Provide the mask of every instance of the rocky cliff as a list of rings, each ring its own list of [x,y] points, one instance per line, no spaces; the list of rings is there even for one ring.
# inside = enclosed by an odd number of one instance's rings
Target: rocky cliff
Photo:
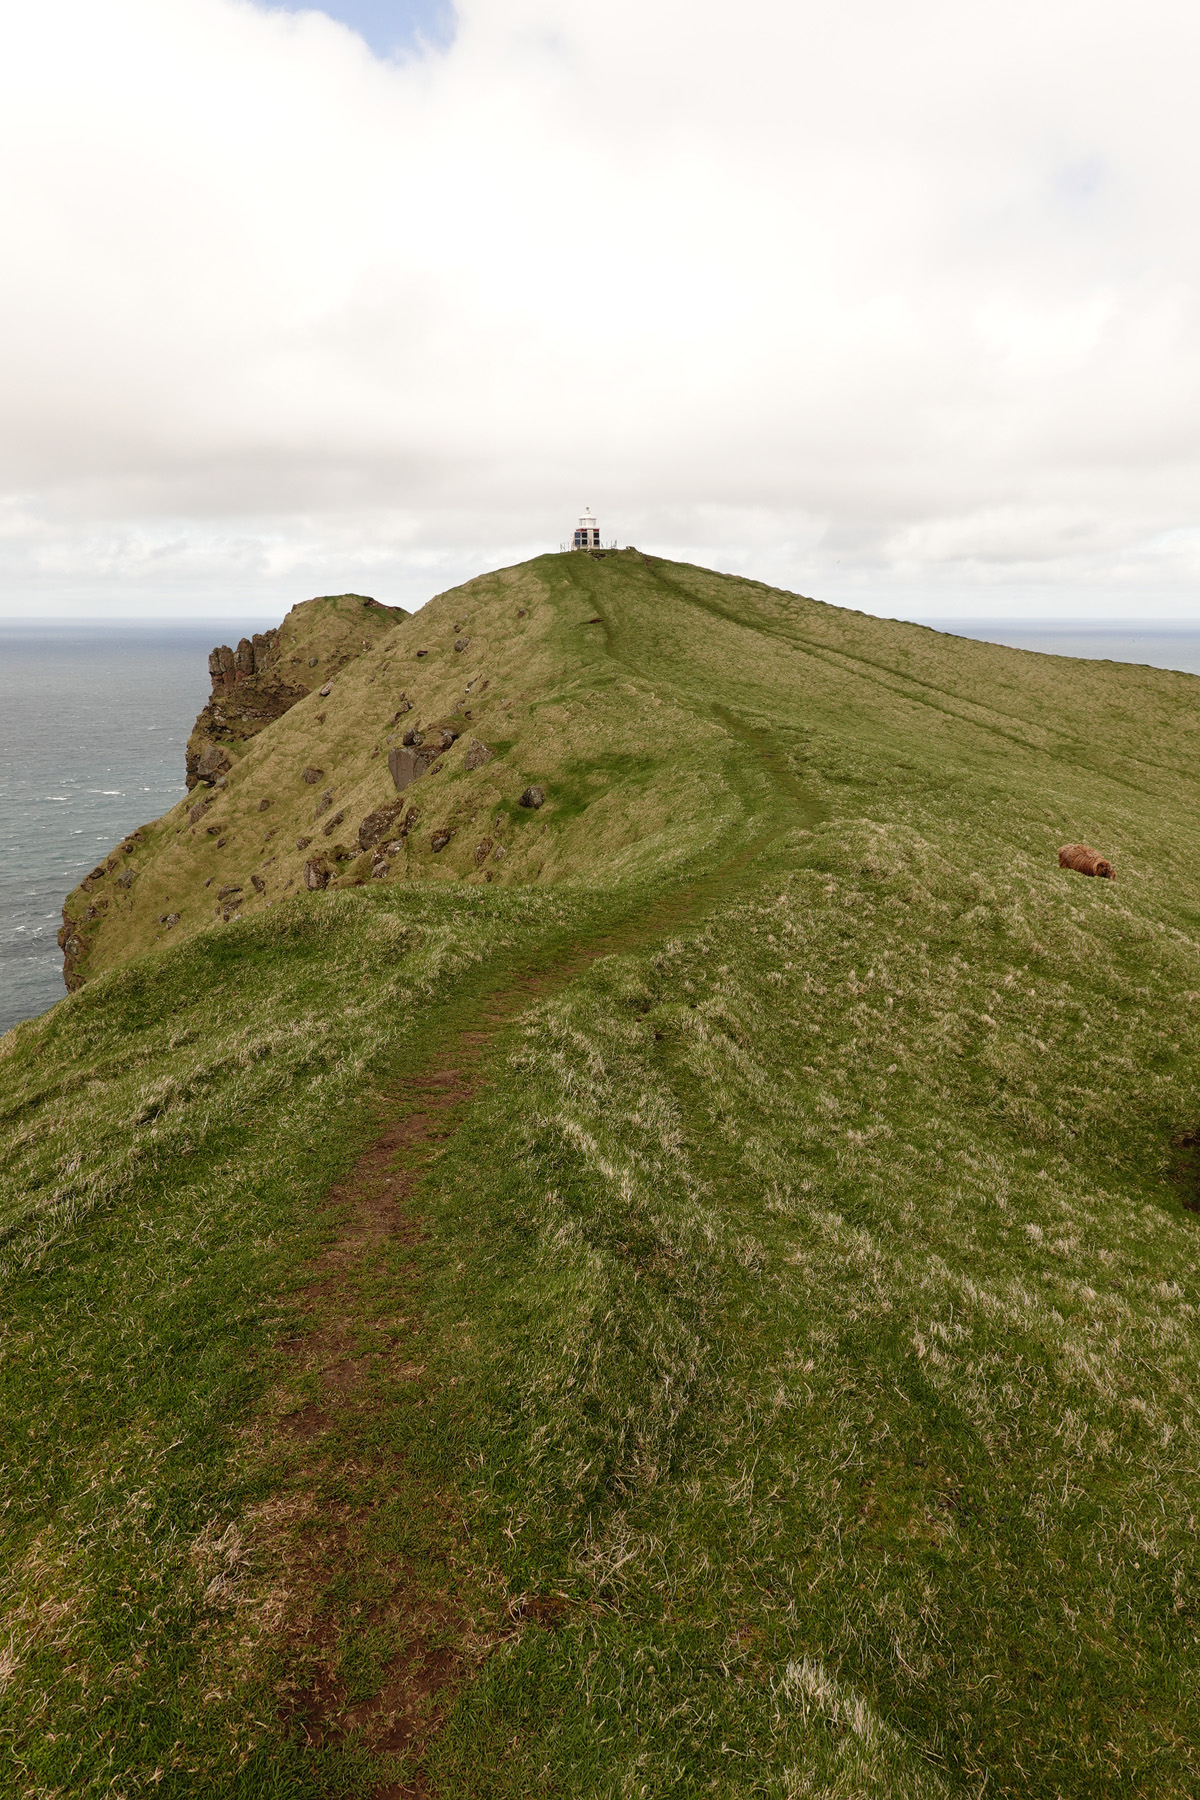
[[[245,744],[370,646],[379,635],[407,616],[403,609],[385,606],[370,597],[351,594],[313,599],[293,608],[279,628],[239,640],[236,650],[221,644],[210,653],[209,670],[212,686],[210,699],[199,715],[186,747],[186,778],[189,791],[200,784],[213,786],[228,775]]]
[[[236,649],[220,644],[208,656],[212,694],[197,718],[186,747],[187,789],[202,788],[198,811],[205,810],[204,796],[224,787],[254,738],[317,688],[326,687],[333,677],[409,616],[402,608],[386,606],[370,597],[346,594],[313,598],[292,608],[278,628],[241,639]],[[63,977],[69,992],[81,987],[99,944],[132,935],[134,942],[145,928],[137,916],[146,910],[133,886],[145,875],[146,832],[131,833],[66,899],[58,941],[64,957]],[[180,922],[179,894],[148,921],[167,932]]]

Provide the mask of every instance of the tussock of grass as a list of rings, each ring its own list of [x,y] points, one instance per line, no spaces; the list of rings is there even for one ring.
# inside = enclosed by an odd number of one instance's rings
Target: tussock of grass
[[[884,623],[632,554],[547,560],[468,586],[394,634],[415,646],[463,617],[524,708],[502,759],[477,773],[530,848],[519,879],[482,883],[472,858],[282,905],[115,968],[3,1043],[7,1639],[0,1643],[4,1755],[20,1792],[343,1793],[420,1775],[430,1793],[462,1794],[1191,1796],[1197,1789],[1196,1363],[1200,1257],[1173,1140],[1196,1126],[1200,957],[1193,758],[1197,684],[1182,676],[1065,664]],[[312,1453],[280,1449],[278,1419],[309,1393],[280,1360],[331,1225],[318,1200],[368,1139],[389,1079],[451,1065],[458,1030],[490,1019],[491,995],[507,995],[481,1087],[427,1166],[416,1200],[421,1240],[379,1250],[339,1300],[362,1342],[405,1357]],[[389,1582],[427,1598],[467,1672],[442,1732],[407,1755],[350,1732],[314,1751],[293,1711],[299,1567],[306,1611],[347,1707],[369,1702],[416,1642]],[[1114,854],[1114,885],[1058,870],[1056,844],[1079,836]],[[337,1520],[348,1549],[323,1588],[301,1550],[315,1520]],[[516,821],[513,788],[530,775],[561,783],[561,813]],[[517,594],[534,626],[504,642],[498,624]],[[484,796],[457,778],[463,813]]]

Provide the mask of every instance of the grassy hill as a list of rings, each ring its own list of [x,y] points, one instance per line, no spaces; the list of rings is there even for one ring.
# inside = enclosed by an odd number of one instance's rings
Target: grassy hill
[[[1196,1537],[1200,1006],[1200,682],[1188,675],[1031,655],[852,614],[762,586],[629,552],[548,557],[471,582],[377,633],[331,679],[238,747],[223,788],[197,789],[68,902],[84,984],[57,1008],[0,1039],[4,1492],[0,1769],[12,1793],[529,1796],[1190,1796],[1200,1790],[1200,1588]],[[447,749],[400,797],[387,768],[406,728]],[[1059,869],[1057,845],[1087,839],[1115,862],[1112,884]]]

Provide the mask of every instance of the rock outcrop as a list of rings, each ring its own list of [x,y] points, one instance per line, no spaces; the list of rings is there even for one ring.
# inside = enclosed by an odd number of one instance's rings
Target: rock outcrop
[[[186,778],[189,790],[199,784],[212,785],[233,767],[232,747],[244,743],[306,696],[310,689],[297,679],[285,677],[280,666],[280,629],[241,639],[235,651],[225,644],[215,647],[208,658],[212,688],[210,699],[198,717],[187,745]]]
[[[278,659],[278,628],[266,633],[255,633],[252,638],[242,638],[235,651],[224,645],[215,647],[209,654],[209,670],[212,686],[212,698],[220,698],[233,693],[238,684],[250,679],[256,674],[265,674]]]
[[[398,800],[380,807],[369,814],[363,819],[358,829],[358,845],[360,852],[365,852],[381,842],[389,834],[404,810],[404,800]]]
[[[236,649],[224,644],[214,648],[209,657],[211,696],[196,720],[186,751],[187,788],[216,785],[233,767],[243,745],[317,688],[328,695],[334,674],[362,653],[370,641],[408,615],[402,609],[387,607],[367,596],[341,595],[311,600],[293,608],[278,628],[240,639]]]
[[[399,746],[391,749],[388,754],[388,766],[397,792],[402,792],[415,780],[427,772],[441,751],[433,747]]]

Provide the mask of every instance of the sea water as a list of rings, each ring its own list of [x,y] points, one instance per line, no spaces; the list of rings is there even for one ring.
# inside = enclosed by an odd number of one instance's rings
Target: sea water
[[[1087,628],[1073,623],[1023,624],[937,621],[934,628],[1001,645],[1063,656],[1137,664],[1200,674],[1200,628],[1120,625]]]
[[[215,642],[233,641],[258,625],[216,622],[180,628],[0,626],[0,1032],[54,1004],[64,994],[57,938],[64,896],[131,830],[168,810],[185,792],[184,751],[195,716],[208,696],[207,651]],[[1200,630],[938,622],[937,628],[996,643],[1074,657],[1111,659],[1200,673]]]
[[[195,718],[208,695],[207,652],[230,631],[221,623],[176,628],[0,626],[0,1032],[64,997],[58,936],[63,898],[129,831],[167,811],[185,792],[185,745]]]

